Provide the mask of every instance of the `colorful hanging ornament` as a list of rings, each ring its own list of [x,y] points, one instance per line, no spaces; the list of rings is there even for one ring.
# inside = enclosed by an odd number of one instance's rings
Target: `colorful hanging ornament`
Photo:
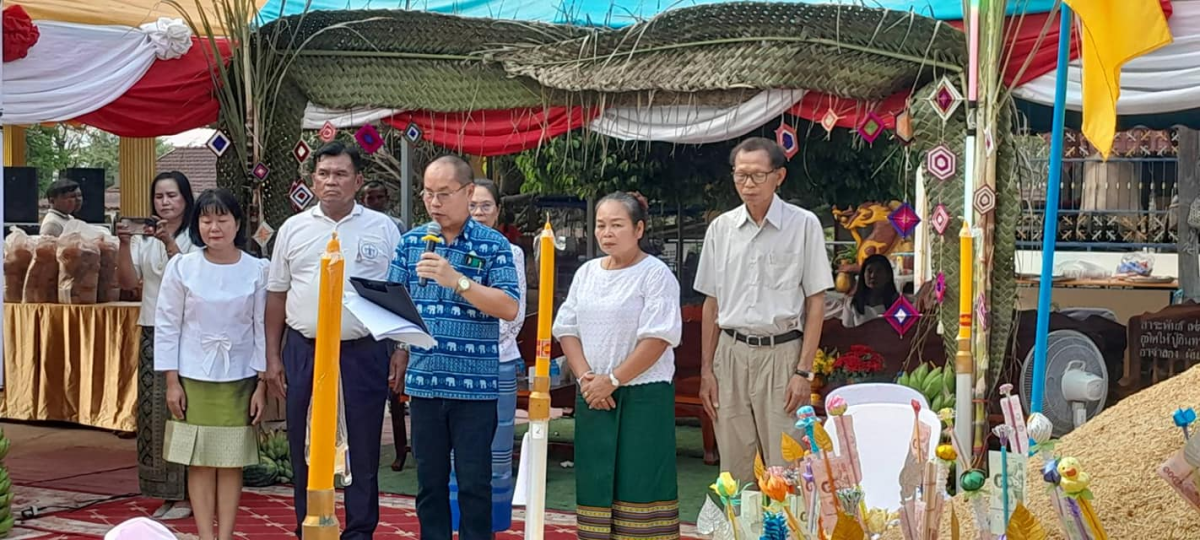
[[[831,133],[836,126],[841,117],[831,108],[826,111],[821,120],[820,125],[826,130],[827,134]]]
[[[979,325],[980,329],[986,331],[989,326],[989,322],[988,318],[989,314],[986,304],[986,300],[984,294],[981,292],[976,299],[976,319]]]
[[[883,119],[873,111],[869,111],[858,128],[858,132],[863,139],[869,144],[873,144],[875,141],[884,130],[884,126]]]
[[[794,127],[785,123],[782,123],[775,131],[777,144],[784,150],[786,156],[789,160],[797,153],[799,149],[797,132]]]
[[[939,203],[936,207],[930,219],[933,227],[939,236],[943,236],[950,225],[952,219],[944,204]]]
[[[926,158],[926,170],[933,176],[939,180],[945,181],[955,176],[957,172],[957,156],[948,146],[942,143],[928,151]]]
[[[318,133],[318,136],[323,142],[328,143],[333,141],[336,137],[337,133],[337,129],[330,121],[326,121]]]
[[[383,146],[383,140],[378,131],[372,124],[366,124],[359,128],[355,134],[355,139],[363,150],[368,154],[373,154]]]
[[[897,140],[903,145],[908,146],[914,139],[914,131],[911,116],[908,109],[906,108],[895,116],[895,131]]]
[[[995,141],[990,127],[984,130],[984,143],[986,154],[989,156],[993,155],[996,149]]]
[[[299,140],[293,148],[293,155],[298,162],[304,163],[311,154],[311,147],[303,140]]]
[[[227,151],[231,144],[230,139],[220,131],[215,131],[205,145],[219,158]]]
[[[976,211],[982,214],[987,214],[993,211],[996,206],[996,195],[994,190],[991,186],[984,184],[976,190],[974,197],[973,204]]]
[[[315,198],[315,196],[311,189],[301,180],[295,180],[289,191],[289,199],[295,211],[299,212],[305,209]]]
[[[421,129],[414,123],[410,123],[406,128],[404,133],[409,142],[414,144],[420,141],[423,134]]]
[[[906,333],[917,321],[919,313],[911,303],[902,294],[891,307],[884,313],[884,317],[899,334],[902,338]]]
[[[911,205],[907,203],[903,203],[889,214],[888,218],[895,229],[903,238],[909,237],[913,232],[921,220]]]
[[[954,114],[963,101],[963,97],[957,88],[948,77],[943,77],[928,98],[936,114],[945,122]]]
[[[937,304],[943,304],[947,289],[946,278],[944,273],[940,272],[936,275],[935,286],[935,296]]]
[[[261,249],[265,251],[268,244],[276,231],[265,221],[261,221],[253,236],[253,240],[258,244]]]
[[[260,181],[264,181],[269,173],[269,169],[264,163],[260,162],[254,166],[251,172],[254,177]]]

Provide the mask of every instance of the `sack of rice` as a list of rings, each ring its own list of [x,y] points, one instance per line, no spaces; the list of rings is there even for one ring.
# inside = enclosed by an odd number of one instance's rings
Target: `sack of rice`
[[[50,236],[30,237],[30,243],[33,248],[33,257],[25,277],[23,299],[24,303],[56,303],[58,296],[58,277],[59,265],[57,259],[57,238]]]
[[[121,293],[117,276],[117,259],[119,248],[119,242],[116,236],[106,234],[95,241],[100,254],[98,281],[97,302],[102,303],[119,301]]]
[[[59,302],[65,304],[96,304],[100,267],[100,252],[94,240],[86,240],[82,234],[76,232],[60,236],[58,242],[57,259],[59,263]]]
[[[22,230],[14,226],[11,233],[4,240],[4,303],[21,303],[23,300],[25,281],[28,270],[33,258],[33,246],[28,235]]]

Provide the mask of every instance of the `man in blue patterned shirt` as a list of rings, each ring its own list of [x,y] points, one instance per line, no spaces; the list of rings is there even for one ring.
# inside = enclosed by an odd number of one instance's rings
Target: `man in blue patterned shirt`
[[[428,224],[417,227],[406,233],[397,249],[389,277],[392,282],[405,284],[437,344],[433,349],[398,350],[390,380],[394,393],[404,392],[410,397],[411,435],[419,485],[416,504],[422,540],[452,540],[449,481],[453,450],[461,513],[459,532],[461,540],[490,540],[492,536],[491,511],[491,441],[497,426],[496,406],[499,357],[499,319],[514,320],[518,313],[519,284],[508,241],[502,234],[471,219],[468,205],[474,189],[473,172],[468,164],[456,156],[446,156],[433,161],[425,171],[422,197],[431,218],[441,226],[442,242],[434,252],[425,252]]]

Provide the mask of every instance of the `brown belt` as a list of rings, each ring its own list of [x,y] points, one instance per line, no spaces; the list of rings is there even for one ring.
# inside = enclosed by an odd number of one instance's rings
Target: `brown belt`
[[[793,330],[782,334],[771,336],[752,336],[743,334],[731,329],[722,329],[722,331],[737,340],[753,347],[771,347],[798,340],[802,338],[802,332],[799,330]]]

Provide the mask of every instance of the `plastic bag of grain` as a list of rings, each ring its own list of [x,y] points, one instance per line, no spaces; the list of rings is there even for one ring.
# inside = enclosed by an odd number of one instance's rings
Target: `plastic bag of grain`
[[[9,303],[19,303],[23,301],[25,281],[29,266],[32,262],[34,245],[27,234],[22,230],[14,226],[11,233],[4,240],[4,302]]]
[[[25,277],[23,299],[24,303],[56,303],[58,296],[58,277],[59,265],[57,259],[57,238],[50,236],[35,236],[28,239],[33,249],[33,257]]]
[[[94,238],[87,238],[80,232],[72,232],[59,237],[57,249],[57,258],[59,265],[58,296],[59,302],[65,304],[96,304],[100,269],[100,251]]]
[[[99,265],[97,303],[115,302],[120,300],[120,289],[117,274],[117,257],[119,249],[119,240],[115,235],[106,234],[96,240],[96,246],[100,253]]]

